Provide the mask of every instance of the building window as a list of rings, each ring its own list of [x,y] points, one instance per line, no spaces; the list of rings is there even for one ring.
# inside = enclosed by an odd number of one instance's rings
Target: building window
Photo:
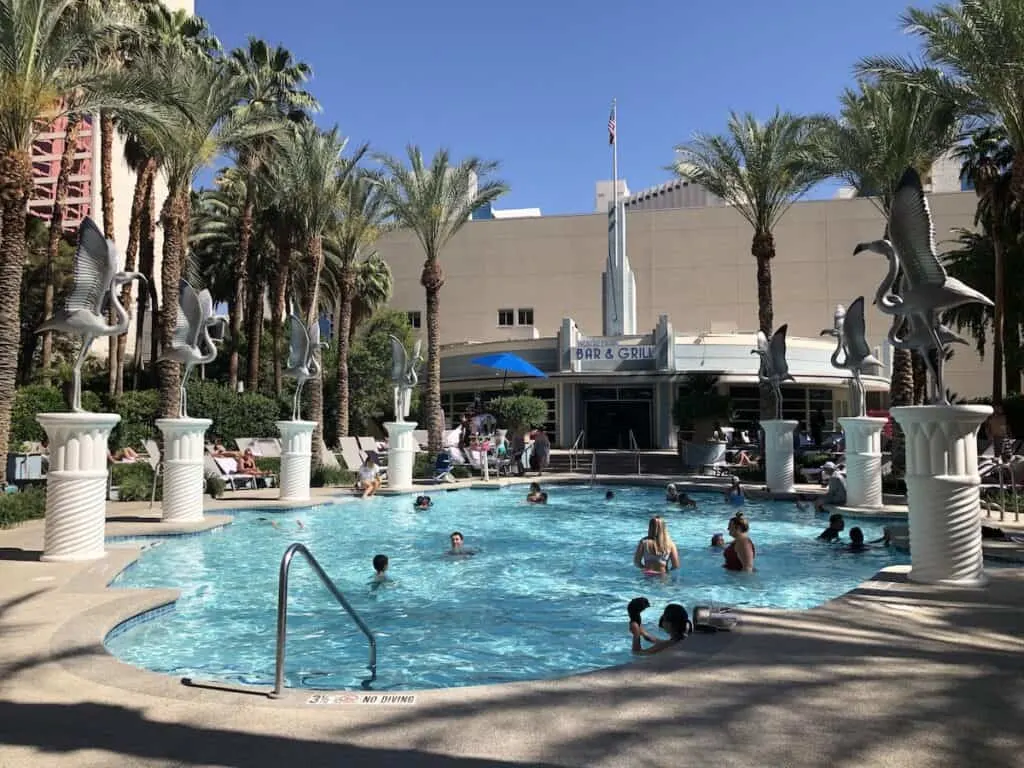
[[[514,311],[511,309],[498,309],[498,326],[503,327],[514,326]]]
[[[420,329],[422,325],[422,316],[420,311],[408,311],[407,315],[410,326],[415,329]]]
[[[534,326],[534,312],[532,308],[520,308],[518,311],[518,325],[523,326]]]

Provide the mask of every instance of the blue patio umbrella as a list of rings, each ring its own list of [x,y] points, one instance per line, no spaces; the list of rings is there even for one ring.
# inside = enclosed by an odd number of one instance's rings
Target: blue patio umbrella
[[[502,390],[509,372],[521,375],[539,378],[547,378],[546,374],[527,361],[514,354],[505,352],[486,355],[472,359],[470,363],[484,367],[504,371]]]

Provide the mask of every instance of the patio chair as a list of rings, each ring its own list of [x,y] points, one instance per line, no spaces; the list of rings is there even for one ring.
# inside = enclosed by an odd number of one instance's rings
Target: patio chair
[[[454,465],[454,460],[448,449],[441,451],[438,455],[435,464],[433,475],[433,481],[436,483],[446,482],[447,483],[453,483],[457,481],[452,472]]]
[[[329,449],[323,439],[321,439],[321,459],[323,467],[334,470],[339,470],[343,468],[338,461],[336,454]]]
[[[360,468],[365,460],[365,454],[360,448],[356,437],[343,437],[339,439],[340,452],[343,460],[350,471],[357,472]]]
[[[230,457],[215,457],[209,454],[204,454],[204,464],[207,474],[211,474],[223,480],[228,488],[233,491],[241,489],[255,489],[257,485],[257,476],[238,472],[237,461]]]
[[[249,441],[249,447],[255,456],[267,458],[280,458],[282,451],[282,446],[279,438],[271,437],[261,437]]]

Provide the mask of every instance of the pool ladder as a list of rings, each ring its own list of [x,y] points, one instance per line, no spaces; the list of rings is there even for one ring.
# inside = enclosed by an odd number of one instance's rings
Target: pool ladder
[[[306,547],[300,543],[294,543],[286,549],[280,564],[277,624],[275,685],[270,697],[278,698],[284,690],[284,670],[286,651],[287,611],[290,566],[295,555],[301,554],[339,605],[347,612],[369,641],[369,661],[368,666],[371,676],[361,682],[364,689],[377,679],[376,648],[376,637]]]

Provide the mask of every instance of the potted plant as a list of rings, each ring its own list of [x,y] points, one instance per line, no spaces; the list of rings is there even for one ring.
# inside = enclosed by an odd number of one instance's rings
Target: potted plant
[[[685,466],[698,467],[719,461],[724,456],[725,442],[721,435],[715,435],[716,425],[720,426],[732,418],[731,400],[728,396],[718,393],[719,377],[713,374],[692,373],[686,376],[681,385],[679,394],[673,408],[673,416],[677,427],[678,449]]]
[[[496,416],[499,424],[513,433],[517,434],[531,427],[543,425],[547,417],[547,403],[543,400],[528,394],[514,394],[496,398],[489,403],[489,410]]]

